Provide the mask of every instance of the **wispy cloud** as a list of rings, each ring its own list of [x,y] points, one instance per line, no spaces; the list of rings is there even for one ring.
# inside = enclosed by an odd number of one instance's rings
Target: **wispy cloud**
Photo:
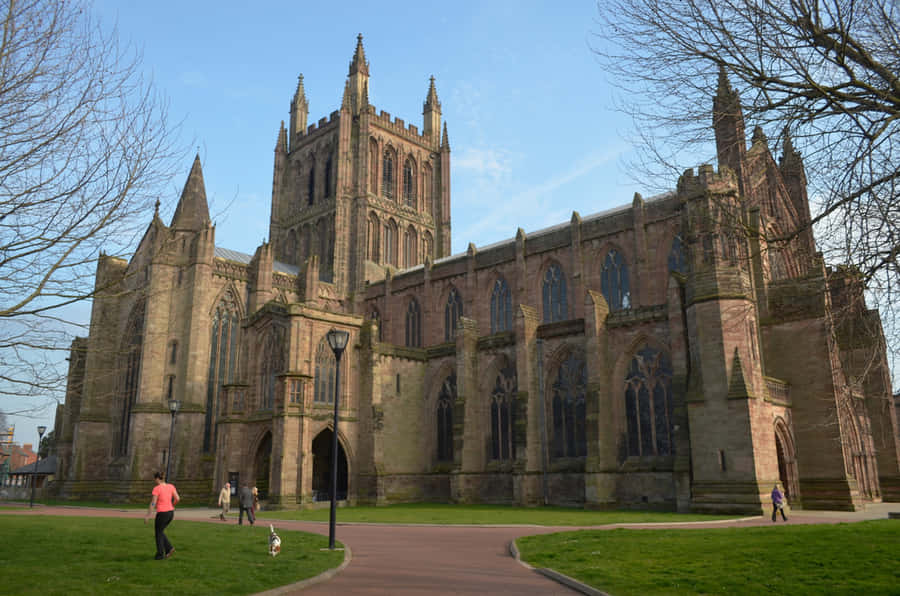
[[[514,231],[509,224],[525,226],[536,224],[541,227],[564,222],[568,219],[574,206],[561,204],[556,199],[561,188],[588,174],[611,161],[615,161],[625,148],[621,146],[614,146],[601,151],[591,152],[573,163],[566,169],[549,175],[544,181],[505,198],[501,189],[494,189],[490,196],[482,198],[479,202],[484,208],[470,225],[463,227],[460,231],[466,239],[477,239],[496,231],[501,231],[507,236],[511,236]],[[453,167],[458,167],[458,163],[455,159]],[[530,215],[532,220],[523,222]],[[500,240],[503,238],[494,238],[490,241]]]
[[[508,176],[512,170],[510,153],[504,150],[476,148],[466,148],[459,154],[453,156],[453,166],[456,171],[466,171],[468,175],[487,178],[495,182]]]

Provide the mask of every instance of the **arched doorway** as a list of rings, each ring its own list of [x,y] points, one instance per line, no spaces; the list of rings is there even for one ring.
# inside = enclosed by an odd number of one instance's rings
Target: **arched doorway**
[[[268,498],[270,468],[272,445],[272,435],[268,431],[261,440],[257,449],[255,456],[255,485],[259,492],[259,498],[262,500]]]
[[[775,442],[777,456],[778,476],[789,503],[799,502],[799,485],[796,460],[796,455],[791,437],[786,423],[780,419],[775,422]]]
[[[315,438],[312,445],[313,463],[313,480],[312,484],[313,494],[313,501],[330,501],[331,470],[333,433],[330,429],[325,429]],[[346,455],[343,447],[338,440],[337,500],[346,500],[348,492],[348,467]]]

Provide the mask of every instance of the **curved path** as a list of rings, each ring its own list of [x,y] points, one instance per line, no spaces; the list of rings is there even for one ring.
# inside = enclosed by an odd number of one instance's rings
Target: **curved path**
[[[569,595],[577,593],[519,563],[509,555],[509,542],[520,536],[578,529],[571,527],[509,526],[437,526],[415,525],[339,524],[336,530],[337,539],[352,548],[352,560],[346,568],[330,580],[297,591],[288,587],[277,590],[279,594],[328,595],[339,593],[375,595],[448,594],[514,594]],[[886,518],[889,511],[900,509],[898,504],[878,504],[859,512],[823,512],[801,511],[791,512],[789,523],[831,523]],[[142,517],[145,511],[42,506],[30,511],[15,510],[4,513],[117,517]],[[733,521],[672,524],[618,524],[600,527],[660,528],[664,527],[701,528],[770,525],[771,521],[764,516]],[[328,535],[328,523],[280,521],[275,522],[277,528],[308,531]],[[217,510],[202,509],[179,509],[179,519],[217,522]]]

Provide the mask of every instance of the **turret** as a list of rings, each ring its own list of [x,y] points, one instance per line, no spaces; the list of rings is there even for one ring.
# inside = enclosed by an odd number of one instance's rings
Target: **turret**
[[[358,114],[361,110],[368,102],[368,92],[369,64],[366,59],[362,41],[362,33],[357,36],[357,43],[355,51],[349,66],[350,99],[351,109],[353,114]]]
[[[305,94],[303,74],[299,74],[298,83],[290,108],[290,140],[292,148],[296,137],[306,131],[309,111],[308,104]]]
[[[739,96],[731,87],[724,69],[720,69],[717,92],[713,102],[713,124],[715,135],[718,161],[720,166],[725,165],[732,169],[737,175],[740,190],[743,195],[745,191],[743,181],[743,167],[746,150],[746,143],[745,128]]]
[[[194,161],[175,211],[170,227],[174,230],[183,230],[198,231],[206,228],[210,224],[209,211],[205,191],[205,187],[199,155],[197,155]]]
[[[429,89],[423,107],[423,114],[424,118],[423,131],[424,135],[433,138],[437,135],[440,129],[441,111],[441,105],[437,95],[433,75],[430,79]]]

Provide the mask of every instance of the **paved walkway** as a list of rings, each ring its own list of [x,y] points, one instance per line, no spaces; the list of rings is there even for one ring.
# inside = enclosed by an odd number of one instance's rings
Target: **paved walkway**
[[[368,595],[455,594],[534,594],[551,595],[576,593],[514,560],[509,553],[509,542],[520,536],[577,529],[570,527],[509,526],[414,526],[367,524],[338,524],[336,532],[338,540],[348,545],[352,552],[352,560],[346,568],[330,580],[300,590],[284,589],[281,593],[307,596],[343,593]],[[835,523],[888,518],[888,511],[900,511],[900,504],[873,504],[862,512],[791,511],[788,524]],[[42,507],[7,512],[13,514],[69,515],[137,518],[143,516],[144,510],[95,509],[74,507]],[[617,524],[597,527],[601,529],[619,527],[644,528],[716,528],[773,525],[766,516],[733,521],[668,524]],[[328,535],[328,524],[317,522],[277,521],[276,528],[307,531]],[[217,522],[217,510],[192,508],[178,510],[178,519]]]

